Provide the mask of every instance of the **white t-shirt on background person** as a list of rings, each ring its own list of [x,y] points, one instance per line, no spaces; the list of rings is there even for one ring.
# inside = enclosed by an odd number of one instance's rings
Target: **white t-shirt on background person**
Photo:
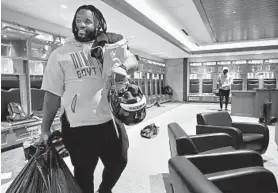
[[[106,60],[105,57],[109,57],[112,53],[104,55],[104,65],[100,64],[96,59],[91,56],[90,50],[93,43],[81,43],[72,38],[62,46],[53,51],[48,60],[44,74],[42,87],[41,89],[57,95],[61,97],[61,106],[65,111],[71,127],[75,127],[89,125],[96,125],[104,123],[112,119],[108,103],[105,85],[110,74],[113,63],[111,58]],[[118,44],[123,46],[122,63],[130,53],[125,45],[126,40],[124,39],[112,45]]]
[[[229,90],[231,89],[231,85],[233,80],[232,79],[229,75],[228,72],[225,76],[222,72],[222,74],[218,76],[218,85],[220,82],[221,87],[218,88],[224,90]]]

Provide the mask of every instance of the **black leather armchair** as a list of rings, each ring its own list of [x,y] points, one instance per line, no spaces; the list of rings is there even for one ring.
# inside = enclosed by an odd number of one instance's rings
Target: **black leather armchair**
[[[235,150],[236,144],[235,145],[235,140],[229,135],[225,133],[219,133],[205,134],[192,136],[188,136],[184,130],[176,123],[171,123],[169,124],[168,125],[168,130],[169,142],[171,154],[172,157],[182,155],[187,155],[207,153],[220,152],[231,150]]]
[[[233,122],[228,112],[223,111],[219,112],[215,112],[201,113],[197,114],[197,120],[196,133],[199,134],[217,133],[221,132],[227,133],[235,139],[236,149],[249,149],[254,150],[262,154],[266,152],[269,142],[269,131],[267,126],[257,123]]]
[[[198,168],[194,165],[184,156],[178,156],[170,159],[168,163],[171,184],[173,189],[173,193],[277,193],[278,191],[276,179],[272,173],[266,169],[260,166],[243,168],[232,170],[217,172],[204,175]]]
[[[254,151],[248,150],[235,150],[234,145],[234,141],[232,137],[227,134],[223,133],[207,134],[202,135],[188,136],[184,130],[176,123],[169,123],[168,126],[169,138],[171,155],[172,157],[185,155],[201,172],[205,174],[213,172],[223,171],[227,170],[240,168],[254,166],[263,166],[263,160],[260,154]]]

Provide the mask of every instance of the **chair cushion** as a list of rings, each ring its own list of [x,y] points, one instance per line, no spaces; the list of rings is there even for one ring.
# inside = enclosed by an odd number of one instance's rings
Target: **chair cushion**
[[[223,126],[232,126],[232,120],[229,113],[225,111],[221,111],[217,112],[211,112],[201,113],[197,114],[197,121],[198,125],[206,125]]]
[[[232,151],[236,149],[230,146],[227,147],[225,147],[214,149],[200,153],[201,154],[215,153],[220,152]]]
[[[245,142],[249,142],[263,139],[264,137],[264,135],[263,134],[249,133],[244,133],[242,134],[243,138],[244,143]]]

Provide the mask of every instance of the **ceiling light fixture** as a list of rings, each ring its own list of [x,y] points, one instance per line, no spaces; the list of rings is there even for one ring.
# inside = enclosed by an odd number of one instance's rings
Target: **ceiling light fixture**
[[[237,13],[235,12],[237,11],[233,11],[233,14]]]
[[[64,9],[68,8],[65,4],[61,4],[60,7]]]

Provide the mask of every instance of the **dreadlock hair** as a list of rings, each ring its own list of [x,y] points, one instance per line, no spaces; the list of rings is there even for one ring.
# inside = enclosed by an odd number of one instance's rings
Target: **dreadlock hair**
[[[95,23],[96,33],[95,38],[101,32],[107,33],[106,32],[107,28],[106,19],[105,21],[103,14],[100,12],[101,11],[94,6],[92,5],[83,5],[79,7],[75,13],[72,24],[72,32],[76,38],[78,30],[76,24],[76,16],[78,11],[83,9],[86,10],[90,10],[94,15],[95,19]]]

